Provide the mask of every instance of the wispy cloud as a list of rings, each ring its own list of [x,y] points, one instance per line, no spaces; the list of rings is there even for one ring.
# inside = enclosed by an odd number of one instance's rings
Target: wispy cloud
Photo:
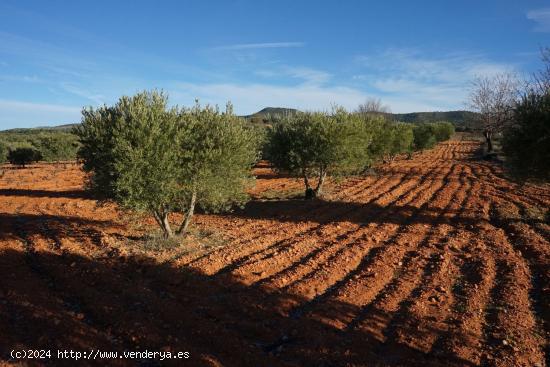
[[[450,53],[444,56],[430,57],[418,50],[404,49],[390,49],[377,54],[357,57],[356,61],[363,67],[363,73],[358,73],[352,77],[353,81],[377,92],[385,102],[390,104],[394,111],[401,112],[408,109],[412,105],[417,107],[413,110],[442,110],[463,108],[467,95],[470,81],[477,76],[484,75],[493,75],[501,72],[514,70],[514,66],[509,64],[494,62],[479,54],[471,53]]]
[[[303,47],[305,44],[302,42],[269,42],[267,43],[257,43],[237,44],[229,45],[214,47],[213,50],[245,50],[255,49],[278,48],[288,48]]]
[[[66,91],[77,96],[85,98],[93,102],[98,105],[105,103],[105,96],[100,94],[94,93],[70,83],[61,83],[61,88]]]
[[[526,15],[529,20],[536,22],[536,27],[535,25],[534,31],[541,32],[550,32],[550,8],[544,8],[538,9],[528,11]]]
[[[332,78],[331,74],[325,71],[307,67],[299,66],[291,66],[285,65],[280,67],[268,70],[259,70],[254,73],[257,75],[268,78],[277,78],[288,77],[300,80],[305,84],[312,85],[320,85],[326,83]]]

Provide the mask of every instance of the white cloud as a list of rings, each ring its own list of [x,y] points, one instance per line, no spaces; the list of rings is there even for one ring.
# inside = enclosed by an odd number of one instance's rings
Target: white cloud
[[[15,127],[28,127],[53,124],[60,124],[78,122],[80,119],[81,108],[79,107],[51,104],[34,103],[24,101],[0,99],[0,110],[3,112],[0,115],[0,129],[5,129]]]
[[[216,50],[245,50],[254,49],[277,48],[281,48],[302,47],[305,45],[303,42],[271,42],[267,43],[259,43],[237,44],[215,47],[212,49]]]
[[[526,15],[529,20],[536,22],[536,27],[533,29],[538,32],[550,32],[550,8],[541,8],[543,9],[529,10]]]

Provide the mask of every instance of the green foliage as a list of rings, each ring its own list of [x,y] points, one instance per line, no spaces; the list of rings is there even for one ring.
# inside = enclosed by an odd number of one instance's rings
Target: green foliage
[[[202,107],[198,104],[192,108],[182,112],[182,126],[180,146],[181,150],[181,163],[186,186],[193,189],[187,194],[195,192],[197,205],[205,210],[216,212],[230,209],[233,205],[243,205],[248,198],[246,188],[252,183],[253,177],[250,170],[259,158],[259,144],[261,137],[261,131],[247,125],[243,119],[234,115],[230,106],[224,114],[217,109],[210,106]]]
[[[78,149],[78,140],[76,135],[64,131],[41,129],[20,129],[8,131],[0,132],[0,143],[7,146],[8,150],[14,150],[18,148],[33,148],[39,151],[45,161],[74,160]]]
[[[77,152],[79,146],[75,135],[66,133],[55,133],[53,134],[42,134],[35,138],[32,143],[41,153],[45,161],[50,161],[71,160],[75,159]]]
[[[115,131],[121,129],[128,128],[122,115],[121,102],[115,107],[103,106],[96,109],[90,108],[82,110],[82,123],[74,128],[73,132],[79,137],[80,147],[77,154],[78,158],[82,160],[84,171],[91,173],[88,177],[88,188],[98,197],[102,199],[111,198],[115,196],[115,184],[119,175],[115,168],[115,158],[114,154],[115,140]]]
[[[437,122],[430,124],[432,130],[437,142],[440,142],[448,140],[451,138],[455,131],[454,125],[452,123],[448,122],[440,121],[442,122]]]
[[[398,154],[405,153],[410,153],[412,149],[413,139],[413,128],[411,124],[393,122],[382,117],[366,117],[365,122],[369,131],[373,134],[372,141],[368,148],[370,160],[384,160],[382,161],[393,160]]]
[[[348,113],[342,109],[335,109],[332,114],[318,112],[298,113],[282,117],[280,122],[276,123],[268,132],[268,154],[271,161],[277,169],[303,178],[306,189],[306,197],[312,197],[321,194],[324,181],[327,175],[341,175],[361,171],[368,160],[368,147],[372,139],[372,135],[368,130],[366,125],[358,115]],[[309,184],[312,177],[319,178],[315,189]]]
[[[40,152],[32,148],[18,148],[14,150],[10,150],[7,156],[8,161],[12,164],[21,166],[25,167],[26,165],[31,163],[36,162],[42,159],[42,156]]]
[[[433,148],[438,142],[449,140],[455,132],[453,124],[448,122],[435,122],[433,123],[423,123],[414,126],[413,131],[414,140],[413,144],[414,150],[420,150],[420,151]]]
[[[0,142],[0,164],[3,163],[7,161],[8,147],[6,144],[1,141]]]
[[[417,112],[401,114],[395,114],[391,115],[392,118],[399,121],[416,124],[425,123],[429,123],[441,121],[450,121],[458,130],[465,131],[479,130],[483,127],[479,123],[478,113],[467,111],[448,111],[446,112]]]
[[[414,127],[413,131],[414,141],[414,149],[422,151],[422,150],[429,149],[433,148],[437,142],[437,140],[434,134],[432,126],[429,124],[419,124]]]
[[[173,234],[168,218],[169,213],[176,211],[185,212],[185,219],[177,232],[185,232],[193,214],[195,205],[207,210],[217,211],[230,209],[234,205],[243,204],[247,198],[245,190],[251,180],[251,169],[258,156],[257,134],[245,125],[245,121],[233,115],[229,104],[226,113],[220,113],[217,108],[196,106],[190,109],[168,108],[168,97],[162,92],[153,91],[139,93],[132,97],[122,97],[115,106],[83,110],[83,124],[76,130],[82,144],[79,154],[84,163],[84,169],[90,173],[90,187],[104,198],[113,200],[127,208],[151,213],[167,237]]]
[[[397,123],[392,126],[392,142],[390,152],[390,158],[393,159],[397,154],[408,153],[412,151],[413,147],[414,137],[413,128],[410,124],[404,123]]]
[[[525,95],[516,107],[514,117],[514,122],[504,130],[502,142],[502,148],[506,156],[506,162],[510,168],[513,174],[522,179],[533,178],[545,181],[550,181],[550,90],[545,93],[541,93],[531,92]]]
[[[392,149],[393,139],[393,126],[396,124],[380,116],[361,114],[367,129],[372,135],[371,143],[365,147],[368,151],[368,160],[365,165],[368,166],[376,161],[385,160]]]

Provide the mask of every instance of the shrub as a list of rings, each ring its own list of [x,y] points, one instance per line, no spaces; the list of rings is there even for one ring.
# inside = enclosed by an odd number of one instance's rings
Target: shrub
[[[417,125],[413,129],[414,144],[414,149],[422,151],[423,150],[433,148],[437,142],[437,141],[432,128],[430,124],[422,123]]]
[[[430,124],[436,140],[438,142],[440,142],[448,140],[451,138],[455,131],[455,129],[453,124],[449,122],[436,122],[431,124]]]
[[[48,134],[42,134],[35,138],[32,143],[41,153],[44,160],[49,161],[72,160],[76,158],[78,147],[77,138],[73,134],[61,133],[50,133]]]
[[[251,169],[258,155],[255,133],[245,128],[244,121],[233,115],[230,109],[224,114],[211,107],[201,108],[197,105],[193,109],[183,110],[168,107],[168,97],[162,92],[153,91],[139,93],[132,97],[122,97],[115,106],[83,110],[83,124],[76,131],[80,137],[82,146],[78,154],[84,162],[84,169],[90,173],[90,187],[105,199],[113,200],[126,208],[151,213],[167,237],[174,236],[168,217],[174,211],[185,212],[185,217],[176,233],[184,233],[193,215],[195,205],[215,211],[228,209],[234,204],[242,204],[246,199],[245,189],[251,178]]]
[[[369,155],[374,162],[378,160],[387,161],[391,161],[399,154],[404,153],[408,153],[412,150],[413,136],[412,125],[405,123],[398,123],[379,117],[368,116],[365,120],[368,130],[372,132],[372,141],[369,145]]]
[[[277,170],[286,172],[303,178],[306,198],[312,198],[322,195],[323,186],[327,175],[347,174],[361,171],[369,159],[368,147],[372,139],[372,135],[365,124],[358,115],[349,113],[341,109],[335,109],[332,114],[318,112],[298,113],[294,115],[286,116],[273,126],[268,133],[268,154],[271,161]],[[311,179],[316,179],[316,184],[312,186]]]
[[[506,156],[506,162],[514,175],[521,179],[532,178],[546,181],[550,180],[550,90],[543,94],[532,92],[525,95],[518,104],[515,110],[513,122],[504,131],[502,142],[502,149]]]
[[[12,164],[24,167],[28,164],[41,160],[42,156],[40,152],[32,148],[27,148],[21,147],[23,148],[19,148],[12,150],[10,150],[7,157],[8,161]]]
[[[410,124],[404,123],[397,123],[392,125],[392,139],[389,154],[390,160],[393,160],[396,155],[404,153],[411,153],[413,146],[414,139],[413,128]]]
[[[367,129],[372,133],[372,141],[367,147],[368,151],[368,155],[370,158],[370,162],[367,162],[367,166],[376,161],[385,160],[392,149],[393,139],[394,132],[392,128],[394,124],[380,116],[375,116],[368,114],[361,114]]]

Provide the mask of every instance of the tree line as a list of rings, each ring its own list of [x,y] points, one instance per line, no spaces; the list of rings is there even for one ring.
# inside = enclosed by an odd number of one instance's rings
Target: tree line
[[[274,116],[268,129],[260,129],[234,114],[230,102],[222,112],[217,107],[196,105],[190,108],[169,107],[167,94],[154,90],[142,92],[130,97],[122,97],[115,105],[84,109],[82,123],[74,131],[81,145],[78,154],[88,175],[87,186],[98,198],[117,202],[121,207],[151,213],[166,237],[185,234],[196,208],[212,212],[224,211],[244,205],[248,198],[247,191],[254,179],[252,169],[259,159],[268,159],[277,170],[303,179],[306,198],[321,197],[326,177],[360,173],[378,162],[391,161],[399,154],[410,154],[415,150],[431,149],[436,142],[448,139],[454,132],[452,124],[445,122],[414,125],[388,121],[382,117],[368,113],[349,112],[340,107],[328,112],[305,112]],[[173,213],[180,213],[180,221],[174,228],[169,216]]]
[[[13,164],[24,166],[30,163],[43,160],[48,162],[74,160],[80,145],[77,136],[69,132],[37,129],[23,131],[9,131],[0,133],[0,163],[8,161]]]

